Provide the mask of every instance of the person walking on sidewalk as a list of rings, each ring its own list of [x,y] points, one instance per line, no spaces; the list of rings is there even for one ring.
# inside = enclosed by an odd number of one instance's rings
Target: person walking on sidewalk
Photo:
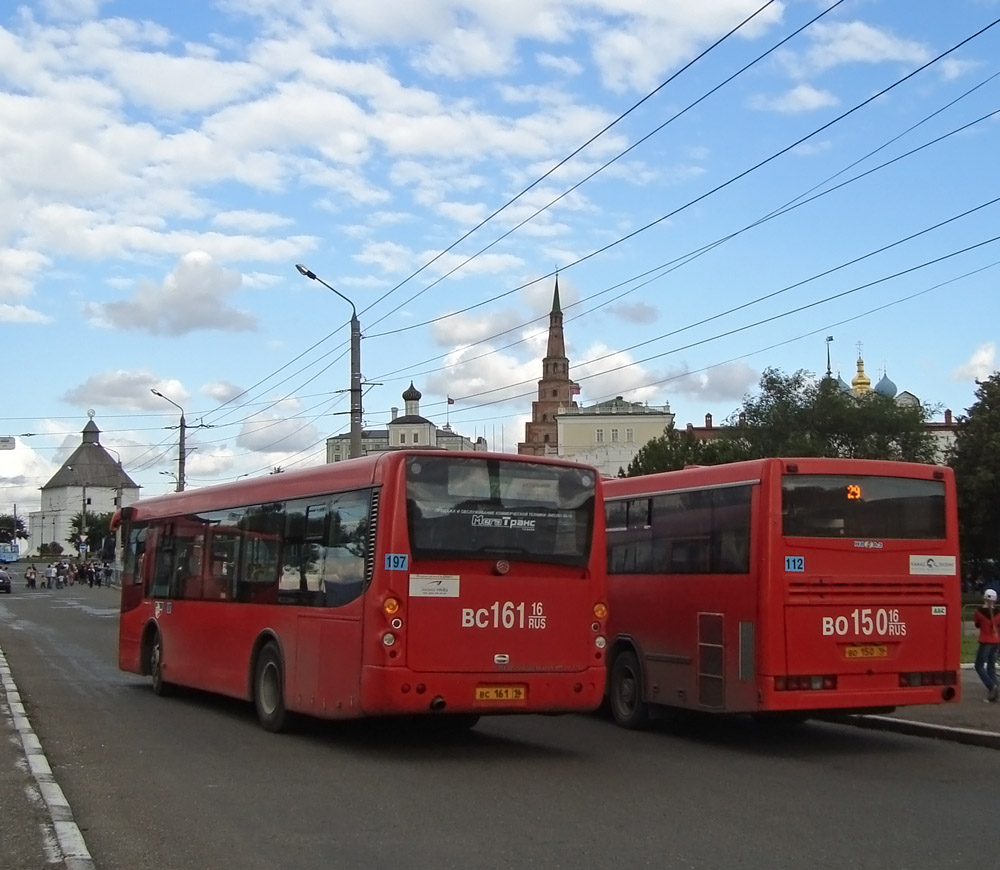
[[[1000,689],[996,672],[996,665],[1000,648],[1000,610],[997,605],[997,591],[988,588],[984,594],[983,605],[976,610],[974,616],[974,625],[979,629],[978,648],[975,661],[975,670],[988,691],[986,701],[996,703],[1000,694]]]

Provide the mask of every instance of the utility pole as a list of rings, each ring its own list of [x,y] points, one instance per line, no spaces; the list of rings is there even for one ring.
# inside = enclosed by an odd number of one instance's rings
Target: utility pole
[[[352,310],[350,325],[350,443],[349,458],[357,458],[362,456],[362,382],[360,349],[361,329],[355,306],[351,300],[301,264],[296,264],[297,271],[302,275],[323,285],[350,305]]]

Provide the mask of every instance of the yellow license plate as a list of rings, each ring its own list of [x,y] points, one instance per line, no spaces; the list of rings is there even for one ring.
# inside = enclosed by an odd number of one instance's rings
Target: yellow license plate
[[[477,686],[475,690],[475,699],[478,701],[495,702],[500,701],[518,701],[526,699],[526,685],[489,685],[487,686]]]
[[[888,649],[886,644],[868,644],[864,645],[849,646],[845,648],[845,657],[849,659],[860,659],[883,658],[888,656]]]

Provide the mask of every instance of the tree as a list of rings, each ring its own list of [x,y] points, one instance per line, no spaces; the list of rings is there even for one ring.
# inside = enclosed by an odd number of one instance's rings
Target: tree
[[[899,405],[893,398],[872,392],[855,397],[842,391],[830,377],[817,380],[802,369],[789,376],[771,368],[761,376],[759,396],[745,398],[743,408],[729,420],[730,436],[745,441],[750,454],[757,457],[780,456],[817,456],[896,460],[930,463],[935,461],[936,446],[934,437],[926,427],[930,410],[922,405]]]
[[[627,476],[678,469],[691,464],[709,465],[754,458],[812,456],[902,460],[927,463],[935,460],[935,438],[926,428],[930,410],[922,406],[905,406],[874,392],[856,397],[841,391],[831,378],[816,379],[802,369],[788,376],[771,367],[762,374],[759,394],[745,397],[743,404],[727,421],[716,440],[701,442],[692,435],[668,428],[663,435],[643,447],[628,468]]]
[[[955,443],[949,455],[949,461],[955,472],[958,498],[960,546],[966,568],[966,579],[977,585],[981,579],[993,579],[1000,565],[1000,500],[997,495],[1000,478],[1000,373],[995,373],[985,381],[977,381],[976,400],[963,417],[959,416]]]
[[[15,539],[28,539],[29,535],[24,523],[24,519],[20,516],[15,517],[10,514],[0,514],[0,543],[12,543]]]
[[[99,554],[104,538],[110,535],[110,526],[113,516],[112,512],[96,514],[88,511],[86,516],[87,538],[87,551],[92,554]],[[65,540],[72,545],[79,555],[81,554],[80,539],[82,513],[78,513],[72,517],[70,526],[71,530],[70,537]]]
[[[704,441],[695,437],[693,433],[676,430],[672,422],[664,431],[663,435],[652,440],[640,449],[623,476],[629,477],[669,470],[678,470],[690,465],[714,465],[751,458],[743,444],[735,439],[723,439]]]

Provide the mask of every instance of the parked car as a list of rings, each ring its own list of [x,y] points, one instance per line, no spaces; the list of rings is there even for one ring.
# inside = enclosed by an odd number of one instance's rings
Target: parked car
[[[4,569],[0,568],[0,592],[12,593],[12,582],[10,574]]]

